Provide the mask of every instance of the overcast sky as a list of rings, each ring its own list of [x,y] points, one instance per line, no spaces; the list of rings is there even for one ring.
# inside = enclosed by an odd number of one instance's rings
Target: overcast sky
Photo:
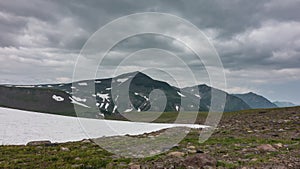
[[[277,100],[290,101],[300,105],[300,14],[300,0],[254,0],[248,1],[230,0],[202,0],[189,1],[183,0],[141,0],[137,1],[125,0],[91,0],[87,1],[77,0],[33,0],[29,1],[15,0],[0,1],[0,84],[30,84],[67,82],[71,81],[75,62],[82,47],[92,34],[107,23],[122,16],[140,12],[158,12],[169,13],[183,18],[194,24],[207,35],[219,54],[224,67],[227,83],[227,91],[231,93],[244,93],[252,91],[265,96],[273,101]],[[178,53],[182,53],[182,48],[175,44],[173,40],[165,37],[144,35],[139,37],[131,37],[119,44],[107,59],[107,63],[114,63],[117,55],[123,55],[139,49],[159,47],[168,50],[172,50]],[[185,78],[185,72],[178,73],[178,78],[185,82],[190,80]],[[133,62],[137,65],[132,66],[132,70],[137,69],[144,64],[140,62]],[[98,77],[110,77],[109,73]],[[192,54],[186,53],[182,54],[187,57]],[[170,63],[162,60],[162,64]],[[176,63],[170,62],[175,67]],[[124,69],[130,72],[131,69]]]

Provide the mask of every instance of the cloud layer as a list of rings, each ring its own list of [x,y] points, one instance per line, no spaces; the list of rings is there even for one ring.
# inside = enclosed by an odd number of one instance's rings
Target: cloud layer
[[[173,14],[188,20],[194,24],[206,34],[216,48],[224,65],[229,92],[245,92],[252,91],[261,93],[272,99],[280,99],[285,93],[291,93],[291,96],[283,97],[299,104],[299,90],[296,86],[300,84],[300,19],[299,15],[300,1],[290,0],[285,1],[275,0],[263,0],[243,1],[239,0],[227,1],[220,1],[216,0],[206,1],[163,0],[145,1],[118,0],[106,1],[91,0],[84,3],[79,0],[69,1],[65,0],[49,1],[33,0],[27,3],[20,0],[0,1],[0,83],[16,83],[21,84],[62,82],[71,81],[75,62],[81,48],[92,34],[107,23],[122,16],[140,12],[161,12]],[[176,53],[192,57],[191,52],[186,50],[174,40],[160,37],[143,37],[130,38],[119,45],[112,51],[107,63],[114,63],[118,58],[136,49],[141,49],[156,46],[170,50]],[[203,65],[193,59],[189,59],[190,66],[202,71]],[[179,78],[186,82],[183,72],[178,74]],[[176,69],[176,63],[167,62],[171,65]],[[145,26],[152,21],[145,21]],[[286,86],[286,88],[282,87],[278,90],[278,86]],[[138,63],[133,69],[139,67]]]

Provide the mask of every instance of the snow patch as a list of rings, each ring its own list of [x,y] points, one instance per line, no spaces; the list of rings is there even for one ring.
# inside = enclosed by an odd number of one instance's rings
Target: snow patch
[[[198,94],[195,94],[196,97],[200,98],[202,97]]]
[[[100,81],[95,81],[96,84],[100,84],[102,82]]]
[[[88,100],[86,99],[82,99],[78,97],[74,96],[72,96],[73,99],[79,102],[86,102]]]
[[[182,97],[187,97],[181,93],[177,91],[177,94]]]
[[[20,88],[22,87],[25,88],[34,88],[36,86],[28,85],[21,85],[19,86],[14,86]]]
[[[1,121],[0,126],[0,144],[5,145],[24,145],[30,141],[35,140],[49,140],[52,142],[59,142],[78,141],[83,139],[104,137],[125,135],[128,134],[135,135],[157,131],[168,128],[176,127],[207,128],[208,126],[195,124],[159,123],[153,123],[135,122],[111,120],[94,119],[75,117],[71,117],[41,113],[4,108],[0,108]],[[83,125],[87,132],[83,132],[82,125]],[[81,123],[77,123],[79,119]]]
[[[175,107],[176,111],[179,111],[180,108],[177,104]]]
[[[119,78],[121,79],[117,79],[117,82],[123,83],[129,79],[127,78]]]
[[[142,97],[147,101],[150,101],[148,100],[150,99],[145,96]]]
[[[57,101],[60,102],[64,101],[64,98],[60,96],[56,95],[53,95],[52,98]]]
[[[105,108],[105,110],[107,110],[109,106],[109,103],[106,103]]]
[[[108,102],[110,97],[109,94],[105,94],[97,93],[97,96],[101,98],[102,98],[103,103],[106,99]]]
[[[77,84],[80,86],[87,86],[87,83],[85,82],[81,82]]]
[[[80,103],[72,98],[73,97],[69,97],[69,99],[70,99],[72,104],[76,104],[83,107],[90,108],[90,107],[82,103]]]
[[[113,112],[111,113],[115,113],[116,109],[117,111],[117,106],[114,106]]]
[[[128,109],[127,109],[123,112],[130,112],[134,109],[132,108]]]

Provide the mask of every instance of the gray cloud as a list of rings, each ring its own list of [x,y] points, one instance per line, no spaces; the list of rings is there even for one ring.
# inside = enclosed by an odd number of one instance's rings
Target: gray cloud
[[[84,3],[80,0],[56,0],[52,1],[42,0],[33,0],[26,3],[20,0],[0,1],[0,56],[1,66],[0,83],[31,83],[67,81],[71,79],[74,64],[80,50],[86,41],[94,32],[107,23],[119,17],[138,12],[164,12],[174,14],[190,21],[206,33],[218,51],[225,68],[230,92],[252,90],[261,92],[272,98],[278,97],[279,94],[258,90],[259,86],[265,89],[270,82],[287,86],[291,83],[300,84],[300,79],[298,78],[300,59],[300,19],[299,15],[300,1],[290,0],[283,1],[279,0],[227,1],[210,0],[212,1],[158,0],[151,1],[115,0],[108,1],[102,0],[91,0]],[[201,65],[191,57],[191,53],[184,50],[179,46],[164,38],[153,38],[137,37],[120,44],[113,52],[107,62],[113,63],[121,56],[137,49],[152,47],[158,47],[171,50],[188,58],[188,62],[191,67],[202,69]],[[183,73],[180,77],[184,79]]]

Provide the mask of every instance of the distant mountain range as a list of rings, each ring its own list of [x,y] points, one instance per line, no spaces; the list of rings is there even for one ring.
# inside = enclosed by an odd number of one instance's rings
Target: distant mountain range
[[[276,105],[278,106],[276,107],[293,107],[298,105],[295,104],[290,102],[278,101],[274,101],[276,102],[272,102]]]
[[[153,79],[145,74],[140,72],[132,72],[112,78],[79,81],[79,82],[60,84],[48,84],[27,86],[7,85],[0,86],[0,106],[26,110],[65,115],[72,116],[76,116],[75,109],[80,112],[84,113],[83,117],[101,118],[122,113],[135,111],[140,112],[146,111],[159,112],[165,111],[166,112],[191,111],[208,111],[211,105],[211,94],[212,90],[222,93],[226,96],[226,101],[224,109],[225,112],[237,111],[254,108],[272,108],[277,106],[265,98],[254,93],[240,94],[229,94],[224,91],[210,87],[206,85],[201,85],[180,89],[172,86],[165,82]],[[186,104],[180,105],[183,98]],[[200,95],[194,94],[197,89]],[[160,105],[166,100],[165,106]],[[161,92],[151,92],[156,89]],[[90,90],[90,87],[96,90]],[[114,88],[113,93],[111,88]]]
[[[242,94],[233,94],[237,97],[241,99],[245,102],[250,106],[250,108],[254,109],[263,108],[276,108],[277,106],[277,105],[273,103],[264,97],[259,95],[252,92],[248,92],[250,93]]]

